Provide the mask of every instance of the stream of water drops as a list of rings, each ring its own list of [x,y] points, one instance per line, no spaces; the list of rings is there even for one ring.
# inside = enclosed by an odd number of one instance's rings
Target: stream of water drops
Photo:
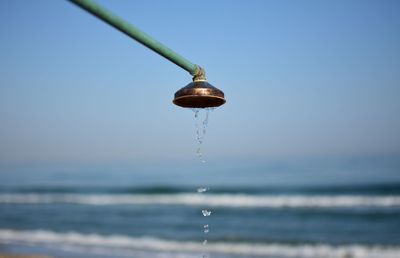
[[[202,163],[206,162],[203,154],[202,147],[206,133],[209,120],[209,117],[210,111],[214,110],[214,108],[206,108],[202,109],[198,108],[193,108],[192,111],[194,112],[195,116],[195,125],[196,139],[198,143],[196,151],[197,156],[198,156]],[[201,122],[201,111],[206,111]]]
[[[201,211],[204,218],[211,216],[212,212],[211,210],[207,209],[202,209]],[[207,187],[201,187],[197,189],[197,192],[200,194],[205,194],[210,189]],[[207,235],[210,231],[210,229],[209,224],[203,224],[203,229],[202,229],[204,234]],[[210,255],[206,254],[205,249],[202,255],[202,258],[209,258],[209,256]],[[204,247],[205,246],[206,246],[208,242],[207,238],[206,236],[202,243]]]
[[[195,115],[195,126],[197,145],[196,154],[203,164],[206,162],[202,151],[202,147],[206,133],[209,120],[209,113],[215,108],[197,109],[192,109]],[[212,211],[204,207],[201,211],[204,218],[211,217]],[[197,194],[204,194],[211,189],[205,186],[197,188]],[[206,235],[210,232],[209,224],[204,224],[202,231]],[[207,246],[208,241],[206,237],[202,242],[203,246]],[[207,258],[210,256],[203,251],[202,258]],[[201,114],[203,110],[206,113],[202,117],[201,121]]]

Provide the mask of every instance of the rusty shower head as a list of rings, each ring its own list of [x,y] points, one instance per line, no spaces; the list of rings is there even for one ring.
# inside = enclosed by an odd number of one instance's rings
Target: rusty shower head
[[[173,103],[181,107],[188,108],[204,108],[217,107],[223,105],[226,101],[224,97],[224,93],[222,91],[208,83],[206,80],[198,80],[190,83],[176,92],[174,97]]]
[[[198,66],[192,82],[187,85],[179,90],[175,93],[175,97],[173,103],[181,107],[188,108],[210,108],[217,107],[223,105],[226,101],[224,97],[224,93],[222,91],[208,83],[206,77],[204,69]]]

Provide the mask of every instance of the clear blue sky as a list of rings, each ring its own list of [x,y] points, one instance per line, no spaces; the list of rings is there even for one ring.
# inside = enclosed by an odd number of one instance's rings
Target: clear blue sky
[[[160,1],[103,1],[97,1],[190,60],[205,67],[210,82],[225,91],[228,104],[212,112],[204,149],[208,157],[235,159],[299,156],[361,155],[400,155],[400,1]],[[153,161],[191,159],[195,156],[195,142],[193,112],[174,106],[171,102],[175,91],[192,80],[188,73],[68,2],[44,0],[28,1],[2,0],[0,4],[0,162],[61,161]]]

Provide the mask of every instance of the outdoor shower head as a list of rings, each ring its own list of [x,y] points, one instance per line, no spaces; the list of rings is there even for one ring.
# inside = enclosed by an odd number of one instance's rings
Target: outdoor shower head
[[[224,93],[204,80],[205,81],[194,81],[190,83],[186,86],[179,90],[175,93],[175,97],[173,103],[181,107],[188,108],[204,108],[217,107],[222,105],[226,102],[224,98]]]
[[[224,93],[222,91],[208,83],[206,78],[204,69],[198,66],[197,65],[196,73],[193,78],[193,82],[190,83],[176,92],[174,98],[173,103],[181,107],[188,108],[210,108],[217,107],[223,105],[226,101],[224,97]]]

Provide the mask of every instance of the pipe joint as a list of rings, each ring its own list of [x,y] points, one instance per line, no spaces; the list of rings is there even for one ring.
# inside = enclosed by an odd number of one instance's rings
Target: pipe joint
[[[193,79],[194,82],[199,81],[207,81],[205,70],[201,67],[197,65],[196,64],[197,70],[196,68],[196,73],[194,74]]]

